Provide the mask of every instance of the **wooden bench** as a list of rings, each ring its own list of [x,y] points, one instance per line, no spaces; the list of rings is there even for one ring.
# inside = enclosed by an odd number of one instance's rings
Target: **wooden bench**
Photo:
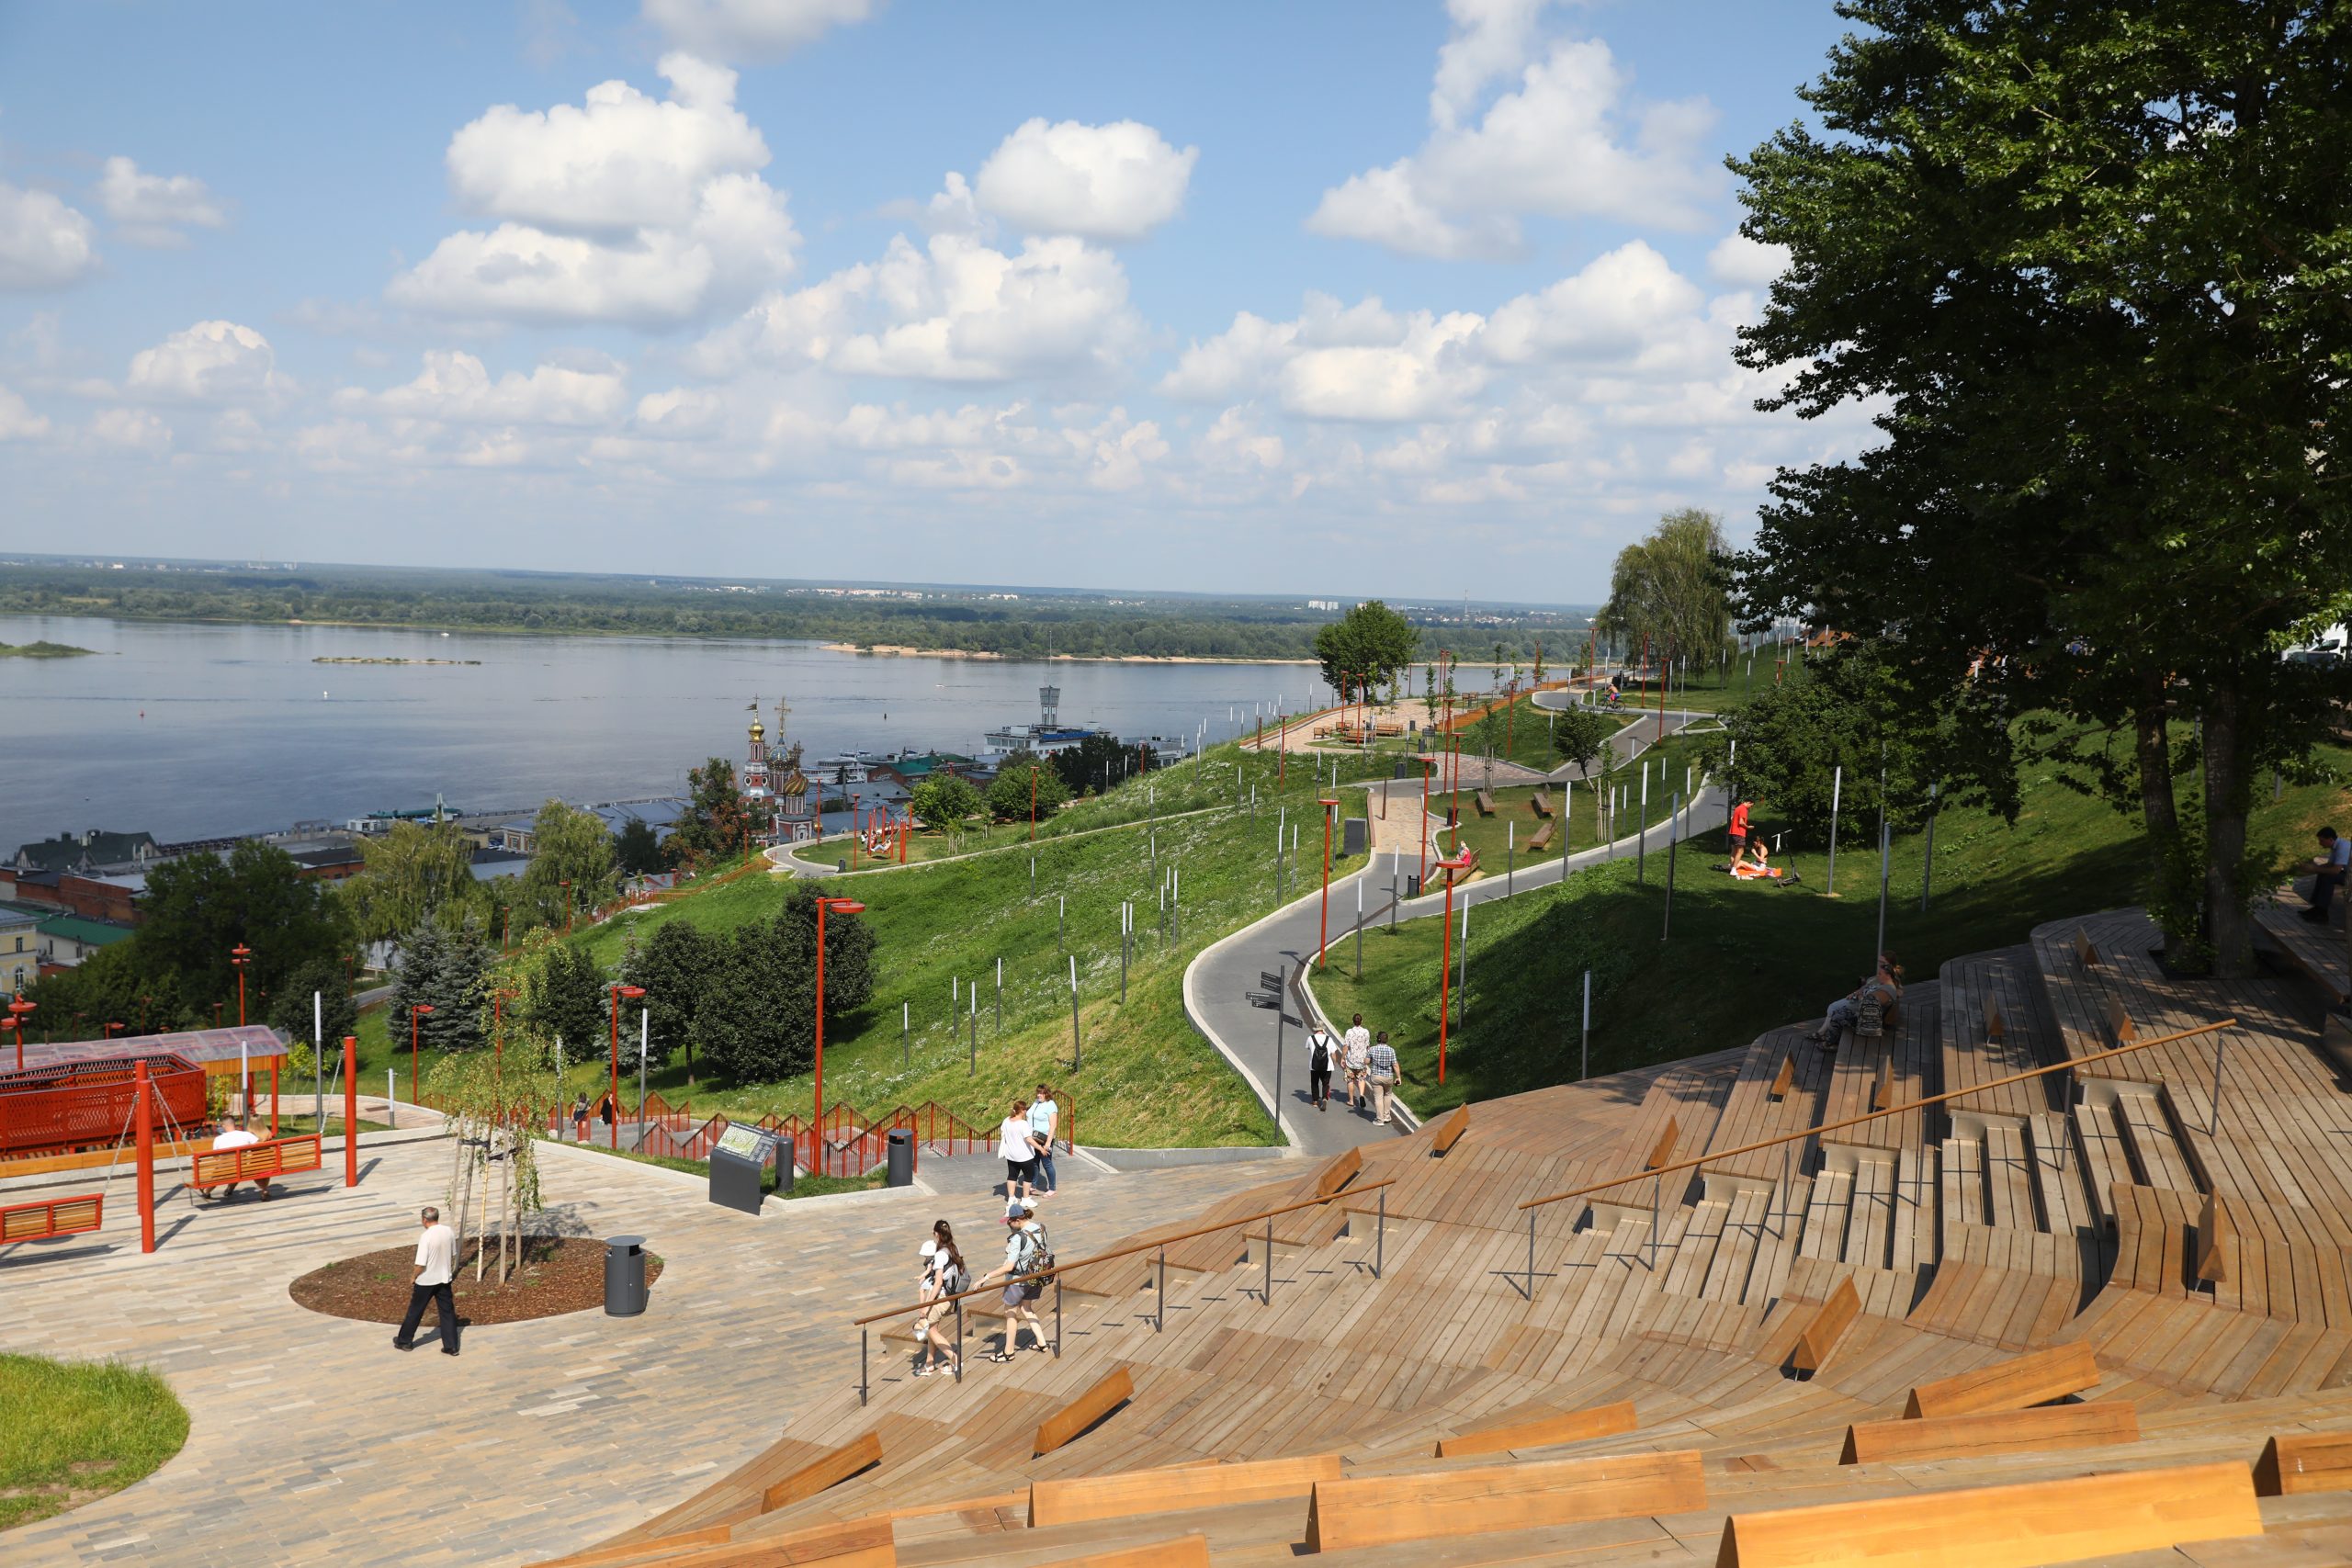
[[[1043,1457],[1073,1440],[1134,1396],[1134,1387],[1129,1370],[1124,1366],[1104,1376],[1038,1427],[1035,1438],[1033,1457]]]
[[[1797,1067],[1794,1053],[1783,1054],[1780,1066],[1769,1089],[1769,1097],[1776,1100],[1784,1100],[1794,1085]]]
[[[98,1231],[102,1224],[103,1193],[26,1202],[0,1208],[0,1246]]]
[[[1494,816],[1497,811],[1497,805],[1488,790],[1482,788],[1474,791],[1474,799],[1477,809],[1482,816]]]
[[[1358,1146],[1350,1148],[1326,1164],[1316,1179],[1312,1195],[1318,1201],[1332,1198],[1349,1184],[1361,1171],[1363,1161],[1362,1148]]]
[[[763,1535],[753,1540],[733,1540],[729,1527],[720,1526],[613,1544],[537,1564],[537,1568],[742,1568],[754,1562],[762,1568],[784,1568],[787,1565],[822,1564],[824,1568],[895,1568],[897,1556],[890,1517],[881,1516],[851,1521],[828,1523],[784,1534]]]
[[[1842,1280],[1824,1303],[1815,1309],[1803,1330],[1790,1357],[1793,1369],[1808,1374],[1816,1373],[1860,1314],[1860,1301],[1852,1278]]]
[[[1452,1458],[1529,1450],[1633,1431],[1637,1424],[1634,1403],[1628,1400],[1545,1418],[1481,1429],[1437,1440],[1435,1457]]]
[[[2090,1343],[2078,1341],[1999,1361],[1911,1388],[1905,1405],[1905,1418],[1939,1417],[2019,1409],[2045,1404],[2096,1386],[2102,1376]]]
[[[322,1138],[314,1134],[266,1140],[230,1149],[199,1151],[195,1155],[189,1185],[199,1192],[247,1181],[257,1181],[322,1168]]]
[[[2038,1450],[2075,1449],[2137,1441],[2140,1436],[2136,1407],[2126,1401],[2052,1405],[2019,1410],[1994,1410],[1962,1416],[1890,1420],[1849,1426],[1840,1464],[1926,1461]]]
[[[2255,1490],[2261,1496],[2277,1496],[2313,1492],[2352,1489],[2352,1433],[2292,1433],[2274,1435],[2267,1442],[2253,1470]]]
[[[1387,738],[1400,737],[1406,732],[1403,723],[1396,721],[1384,721],[1375,725],[1375,732],[1379,737]]]
[[[1434,1129],[1431,1143],[1431,1156],[1443,1156],[1455,1145],[1466,1131],[1469,1123],[1469,1106],[1465,1104],[1458,1107],[1441,1121]]]
[[[1032,1483],[1028,1503],[1028,1523],[1031,1529],[1310,1495],[1316,1483],[1341,1479],[1341,1459],[1337,1453],[1226,1464],[1190,1464]]]
[[[769,1513],[805,1500],[881,1463],[882,1447],[878,1432],[872,1431],[822,1455],[763,1489],[760,1512]]]
[[[1658,1139],[1645,1158],[1644,1170],[1657,1170],[1671,1162],[1679,1137],[1679,1119],[1669,1117]]]
[[[1114,1549],[1072,1558],[1058,1559],[1039,1568],[1209,1568],[1210,1558],[1204,1535],[1194,1533],[1167,1540],[1133,1547]]]
[[[1539,852],[1549,847],[1555,836],[1557,822],[1555,818],[1545,820],[1530,840],[1531,852]]]
[[[2025,1568],[2263,1533],[2250,1472],[2241,1461],[1893,1496],[1732,1516],[1725,1520],[1716,1568],[1804,1568],[1964,1561],[1973,1568]],[[1964,1557],[1954,1558],[1953,1542],[1965,1542]]]
[[[2076,956],[2082,967],[2087,969],[2098,965],[2101,956],[2085,927],[2079,925],[2075,928],[2073,942]]]
[[[1693,1512],[1705,1507],[1705,1489],[1698,1451],[1680,1450],[1448,1470],[1317,1483],[1312,1492],[1305,1545],[1312,1552],[1555,1526],[1592,1520]]]
[[[2221,1283],[2230,1278],[2226,1248],[2236,1234],[2220,1195],[2209,1191],[2203,1200],[2197,1228],[2196,1277],[2201,1283]]]
[[[1475,848],[1464,852],[1464,863],[1456,869],[1447,872],[1448,886],[1455,885],[1467,880],[1478,871],[1478,858]]]
[[[1554,807],[1548,794],[1548,787],[1538,786],[1530,798],[1529,804],[1533,814],[1539,818],[1548,819],[1554,817]]]

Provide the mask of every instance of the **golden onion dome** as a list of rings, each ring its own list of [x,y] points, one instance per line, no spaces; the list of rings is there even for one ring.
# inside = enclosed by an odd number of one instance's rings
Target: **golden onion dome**
[[[750,726],[750,738],[753,743],[761,742],[764,737],[764,725],[756,717]]]
[[[797,770],[786,778],[782,786],[782,790],[785,795],[797,797],[807,794],[808,784],[805,776]]]

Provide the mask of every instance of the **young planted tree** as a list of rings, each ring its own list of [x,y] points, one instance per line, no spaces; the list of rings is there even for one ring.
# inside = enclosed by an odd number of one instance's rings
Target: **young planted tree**
[[[1032,758],[1009,763],[1001,769],[988,790],[986,799],[988,809],[1000,821],[1025,820],[1033,809],[1033,784],[1034,780],[1034,810],[1040,820],[1047,819],[1069,799],[1069,791],[1059,773]]]
[[[445,1197],[446,1211],[455,1218],[461,1258],[469,1231],[475,1237],[475,1279],[480,1280],[494,1245],[499,1282],[504,1284],[528,1245],[528,1221],[544,1209],[534,1131],[539,1117],[560,1101],[560,1086],[548,1070],[531,1066],[527,1053],[509,1053],[498,1060],[485,1055],[443,1058],[426,1076],[431,1098],[445,1112],[451,1135],[451,1167]]]
[[[2270,872],[2248,844],[2247,819],[2258,772],[2305,757],[2345,693],[2345,675],[2283,662],[2280,649],[2347,609],[2342,562],[2352,545],[2343,381],[2352,345],[2342,258],[2352,250],[2351,17],[2324,0],[2188,0],[2154,8],[2027,0],[1998,7],[1869,0],[1844,8],[1854,27],[1804,96],[1822,130],[1792,126],[1740,162],[1747,238],[1788,254],[1761,318],[1741,333],[1740,362],[1781,379],[1768,405],[1809,416],[1873,406],[1882,440],[1854,460],[1781,471],[1738,576],[1747,611],[1879,635],[1917,689],[1945,692],[1971,680],[2020,713],[2038,708],[2124,737],[2147,837],[2150,897],[2174,958],[2239,975],[2251,964],[2249,901]],[[2195,771],[2187,804],[2175,793],[2183,768]]]

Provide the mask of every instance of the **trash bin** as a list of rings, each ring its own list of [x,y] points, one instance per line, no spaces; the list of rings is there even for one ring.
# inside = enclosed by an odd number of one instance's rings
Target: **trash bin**
[[[887,1157],[888,1161],[887,1185],[893,1188],[910,1186],[914,1176],[914,1148],[911,1129],[892,1129],[888,1135]]]
[[[644,1237],[632,1235],[608,1237],[605,1271],[605,1309],[606,1315],[620,1316],[639,1315],[644,1311],[647,1300]]]
[[[1419,897],[1421,888],[1421,877],[1417,874],[1408,874],[1406,878],[1406,889],[1405,896],[1408,899]]]
[[[1348,818],[1343,819],[1343,836],[1341,852],[1343,856],[1358,856],[1367,852],[1369,821],[1362,818]]]
[[[1400,760],[1394,764],[1393,779],[1400,781],[1407,778],[1411,765]]]

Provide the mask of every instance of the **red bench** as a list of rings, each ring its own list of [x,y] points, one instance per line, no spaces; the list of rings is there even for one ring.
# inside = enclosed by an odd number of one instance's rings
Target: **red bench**
[[[103,1193],[28,1202],[0,1208],[0,1246],[97,1231],[101,1227]]]
[[[268,1140],[229,1149],[200,1151],[195,1155],[190,1186],[200,1192],[245,1181],[257,1182],[281,1176],[319,1169],[322,1166],[322,1139],[316,1134]]]

